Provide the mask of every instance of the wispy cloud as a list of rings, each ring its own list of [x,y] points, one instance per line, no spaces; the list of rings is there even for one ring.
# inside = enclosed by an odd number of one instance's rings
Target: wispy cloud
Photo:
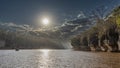
[[[11,28],[24,31],[32,31],[34,29],[28,25],[24,24],[22,25],[18,25],[14,23],[11,22],[7,23],[2,23],[1,21],[0,25],[6,27],[7,28]]]
[[[80,25],[78,26],[77,26],[72,30],[70,31],[72,32],[77,31],[79,27],[80,28],[84,26]]]
[[[82,18],[86,18],[85,14],[81,11],[80,12],[77,16],[77,18],[81,19]]]
[[[72,20],[67,20],[62,24],[58,26],[56,26],[52,28],[47,29],[45,28],[38,28],[34,29],[33,26],[27,25],[28,24],[19,25],[12,22],[5,23],[1,22],[0,21],[0,25],[9,29],[9,28],[17,31],[24,31],[21,33],[25,34],[23,33],[29,33],[33,35],[35,35],[39,37],[47,37],[52,38],[50,37],[54,38],[52,37],[56,38],[56,36],[60,37],[64,37],[62,38],[66,37],[70,37],[71,35],[75,35],[80,32],[86,29],[92,25],[92,23],[96,23],[94,22],[93,21],[93,20],[89,18],[88,19],[86,15],[85,17],[85,14],[81,11],[78,15],[77,17]]]

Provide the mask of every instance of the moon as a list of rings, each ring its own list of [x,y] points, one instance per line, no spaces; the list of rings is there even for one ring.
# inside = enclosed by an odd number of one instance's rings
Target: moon
[[[49,19],[47,18],[43,18],[42,23],[44,25],[48,25],[49,23]]]

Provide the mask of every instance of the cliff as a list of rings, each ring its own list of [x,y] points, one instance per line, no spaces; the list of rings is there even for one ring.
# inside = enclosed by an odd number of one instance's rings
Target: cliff
[[[107,17],[103,19],[97,18],[96,20],[96,24],[92,27],[85,31],[84,31],[79,35],[78,35],[71,39],[71,44],[73,47],[73,49],[78,50],[83,50],[87,51],[85,50],[89,51],[87,50],[96,51],[107,51],[111,52],[113,51],[117,51],[119,50],[118,41],[119,43],[120,29],[120,6],[116,8],[107,16],[105,16]]]

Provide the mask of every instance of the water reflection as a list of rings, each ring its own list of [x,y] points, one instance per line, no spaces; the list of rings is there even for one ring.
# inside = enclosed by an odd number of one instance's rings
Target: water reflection
[[[43,50],[39,50],[42,54],[40,58],[39,56],[39,63],[38,68],[49,68],[49,54],[50,50],[46,49],[41,49]]]
[[[21,50],[18,52],[17,52],[13,50],[0,50],[0,68],[120,68],[120,53],[110,53],[96,52],[98,53],[92,52],[85,52],[77,51],[55,50]]]
[[[50,50],[46,49],[42,50],[39,50],[44,54],[42,55],[47,57],[49,53]]]

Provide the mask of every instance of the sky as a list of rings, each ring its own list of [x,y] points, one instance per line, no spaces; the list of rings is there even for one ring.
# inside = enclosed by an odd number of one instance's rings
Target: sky
[[[24,24],[39,25],[36,23],[38,19],[40,20],[44,17],[48,17],[50,19],[51,23],[55,25],[63,23],[66,19],[73,19],[82,11],[86,13],[93,9],[97,8],[99,6],[105,5],[109,6],[113,3],[115,3],[114,0],[0,0],[0,21],[5,22],[11,22],[19,24]],[[116,1],[117,3],[117,0]]]
[[[51,43],[56,43],[50,45],[62,45],[64,46],[65,44],[68,45],[70,41],[71,38],[77,35],[78,35],[91,27],[96,23],[94,15],[91,14],[92,11],[99,10],[100,13],[107,14],[113,10],[113,7],[114,9],[116,5],[120,5],[120,0],[0,0],[0,30],[3,30],[8,33],[10,32],[10,33],[12,32],[20,36],[32,37],[40,38],[41,40],[41,42],[51,41]],[[46,24],[47,23],[49,24]]]

